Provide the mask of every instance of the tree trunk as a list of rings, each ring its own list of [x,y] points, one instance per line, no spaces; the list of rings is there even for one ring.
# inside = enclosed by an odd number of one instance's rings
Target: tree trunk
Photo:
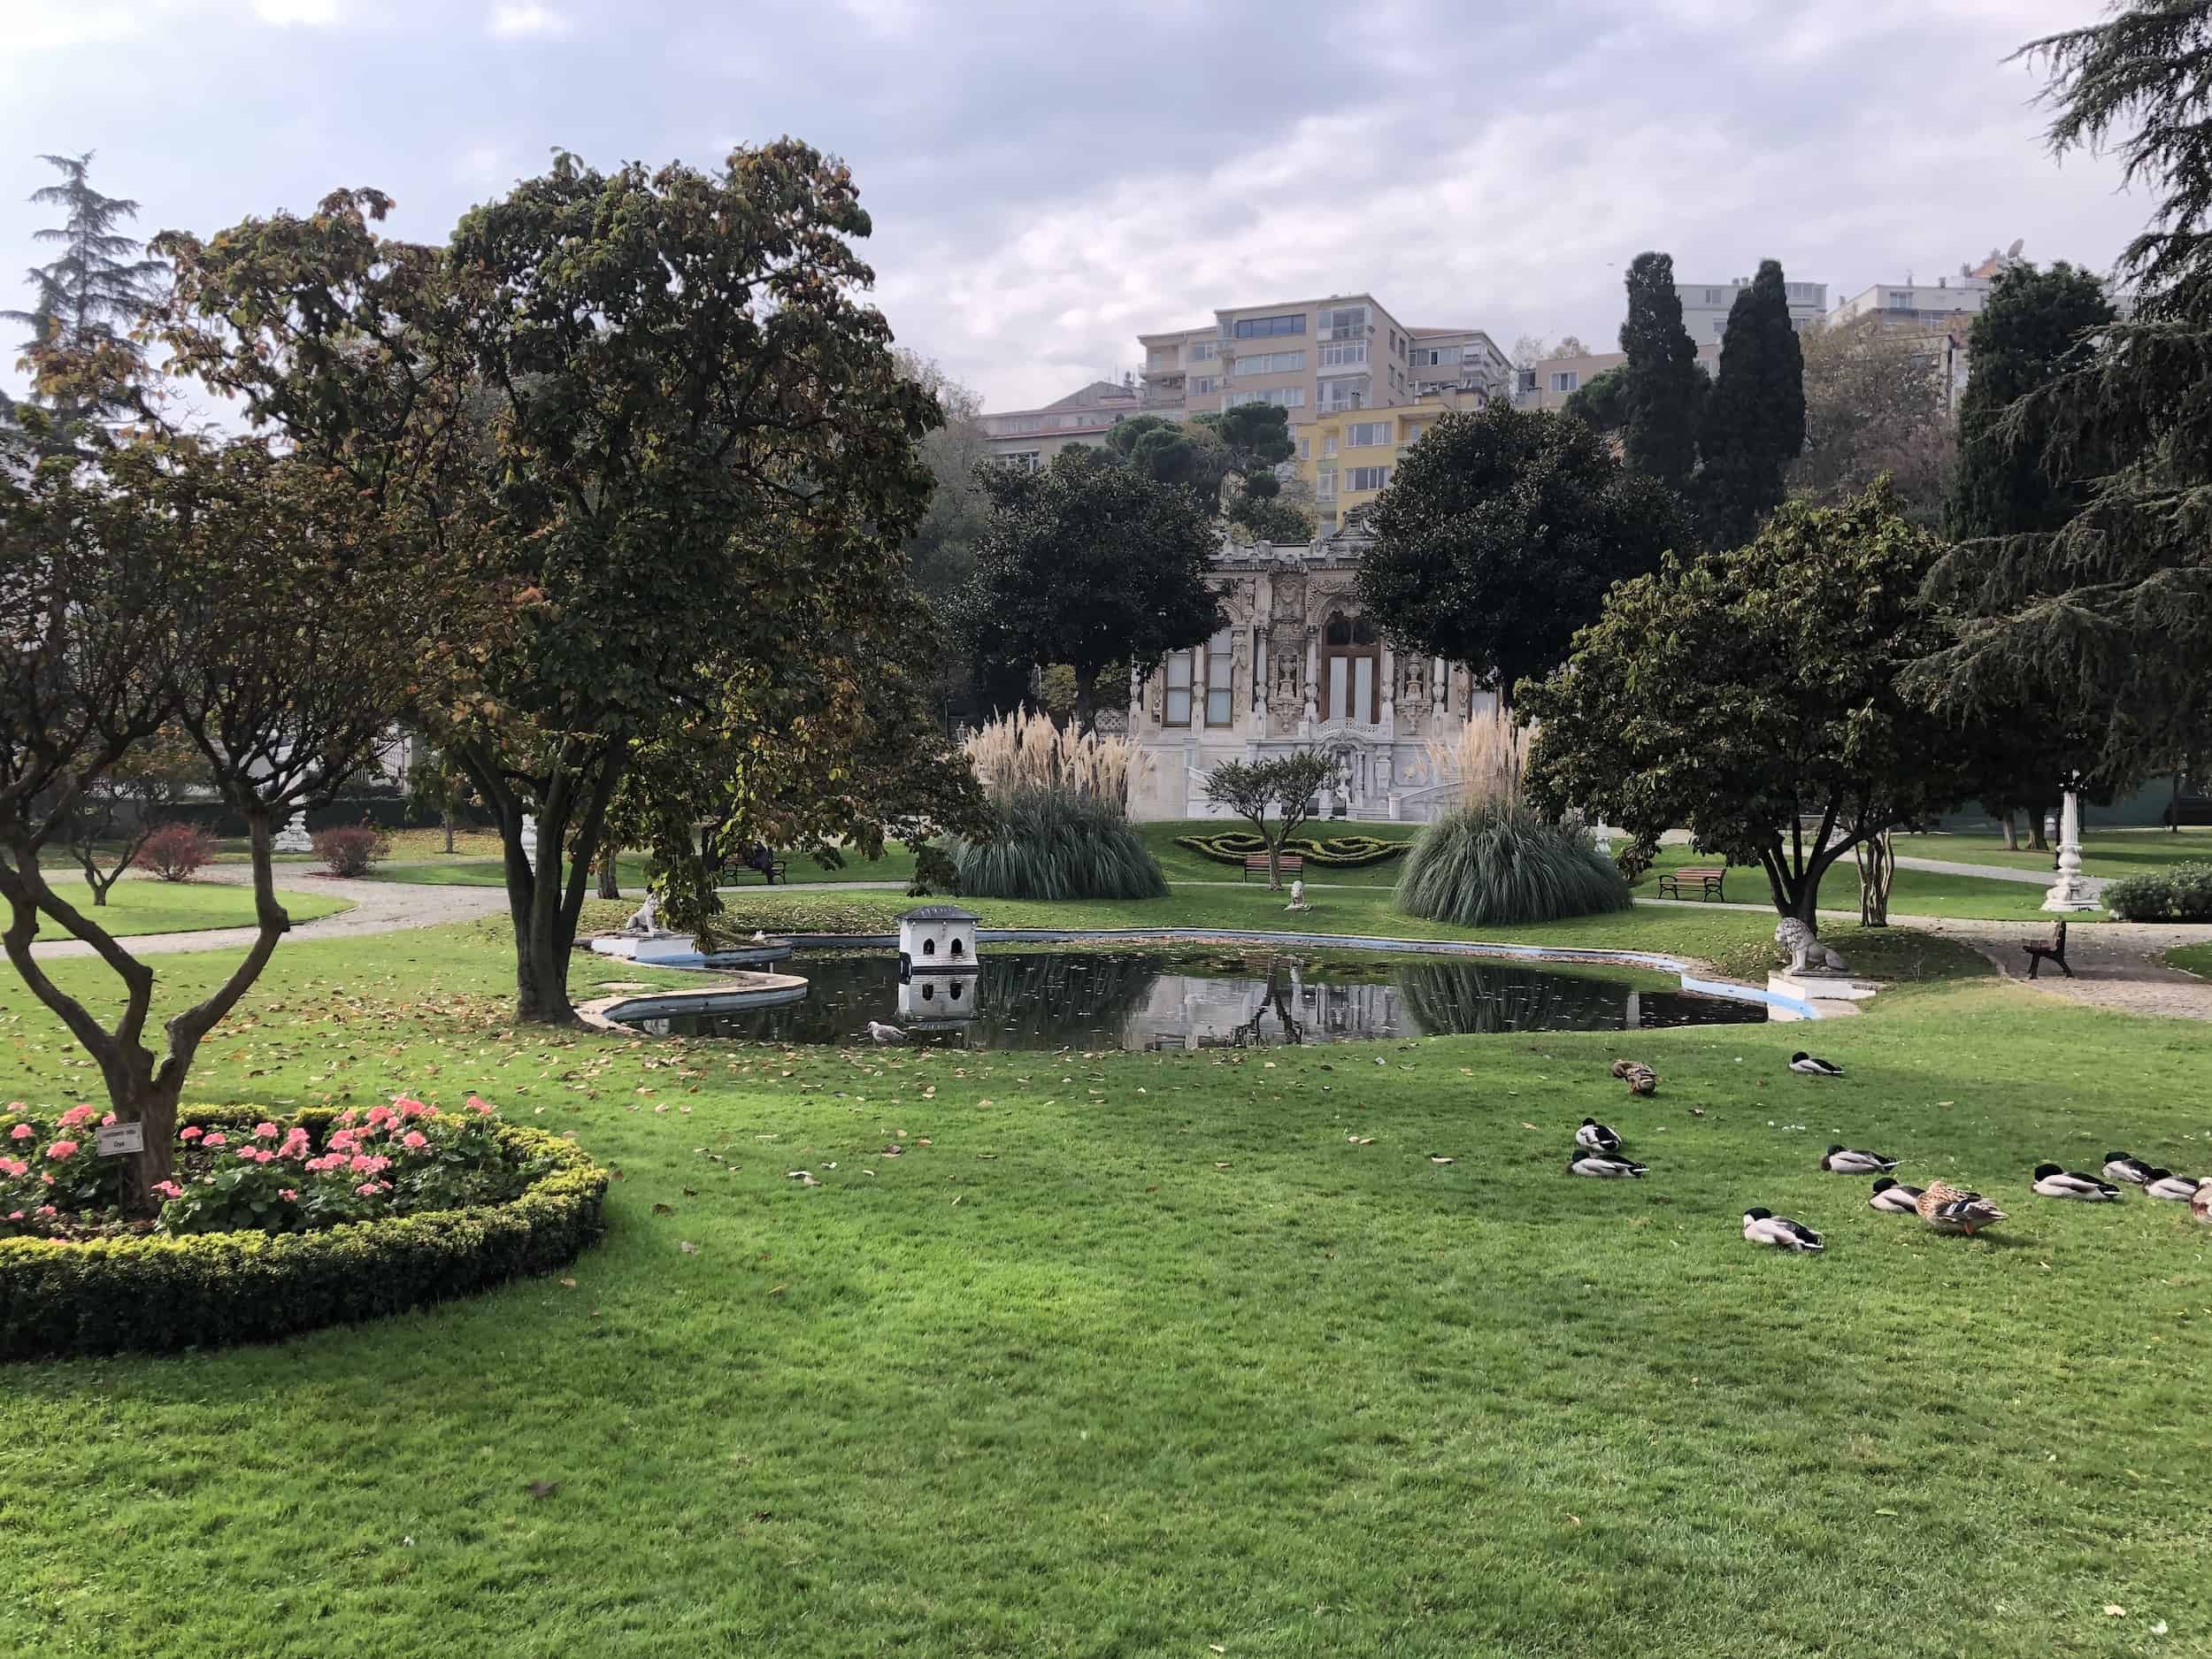
[[[442,813],[442,823],[444,838],[443,850],[446,855],[455,854],[455,817],[449,807]]]
[[[1271,891],[1281,891],[1280,871],[1281,839],[1266,837],[1263,830],[1263,836],[1267,841],[1269,862],[1269,884]]]
[[[2016,823],[2012,809],[2007,808],[2001,813],[2001,825],[2006,850],[2016,852],[2019,849]]]
[[[1887,832],[1860,842],[1856,849],[1861,884],[1861,926],[1879,927],[1887,926],[1887,906],[1894,868],[1893,846]]]
[[[622,896],[619,885],[618,860],[617,851],[611,848],[602,852],[597,861],[596,896],[603,900],[619,900]]]
[[[2029,817],[2032,849],[2040,852],[2051,850],[2045,829],[2046,803],[2039,801],[2030,803],[2026,809]]]
[[[1097,696],[1097,672],[1078,667],[1074,670],[1076,687],[1072,719],[1078,732],[1087,733],[1094,729]]]

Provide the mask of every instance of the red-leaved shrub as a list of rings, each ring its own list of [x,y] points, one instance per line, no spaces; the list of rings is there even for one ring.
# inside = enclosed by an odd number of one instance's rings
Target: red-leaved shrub
[[[390,849],[381,831],[367,826],[329,828],[313,833],[311,848],[333,877],[356,877],[366,874],[373,864],[387,856]]]
[[[216,838],[205,828],[182,821],[160,825],[147,838],[135,856],[134,864],[166,882],[189,881],[200,869],[213,861],[217,849]]]

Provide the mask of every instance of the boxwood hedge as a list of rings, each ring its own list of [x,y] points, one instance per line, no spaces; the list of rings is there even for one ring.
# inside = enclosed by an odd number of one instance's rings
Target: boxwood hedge
[[[516,1199],[479,1210],[432,1212],[296,1233],[244,1233],[136,1236],[73,1242],[29,1238],[0,1240],[0,1358],[220,1345],[280,1338],[322,1326],[387,1316],[567,1263],[600,1234],[608,1175],[570,1141],[535,1128],[502,1123],[498,1131],[517,1160],[547,1166]],[[179,1125],[250,1126],[266,1114],[259,1109],[208,1107],[184,1110]],[[290,1118],[320,1137],[336,1112],[315,1108]]]
[[[1283,852],[1302,856],[1308,864],[1325,867],[1349,868],[1378,864],[1403,855],[1409,842],[1352,834],[1322,839],[1294,837],[1284,842]],[[1266,842],[1251,831],[1227,831],[1213,834],[1177,837],[1175,844],[1219,863],[1240,866],[1246,857],[1266,853]]]
[[[2121,920],[2140,922],[2212,922],[2212,864],[2185,861],[2163,872],[2138,874],[2107,882],[2101,901],[2108,911]]]

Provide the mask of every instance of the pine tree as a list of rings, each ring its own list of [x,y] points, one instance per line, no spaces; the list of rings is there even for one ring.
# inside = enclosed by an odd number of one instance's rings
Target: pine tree
[[[1732,547],[1750,539],[1760,523],[1784,499],[1786,470],[1803,448],[1807,424],[1801,349],[1790,318],[1783,267],[1777,260],[1763,260],[1752,284],[1737,291],[1724,334],[1719,374],[1707,404],[1701,438],[1700,505],[1709,545]]]
[[[35,401],[52,410],[55,432],[65,434],[82,420],[108,421],[126,417],[137,407],[134,387],[142,359],[128,333],[160,295],[165,263],[140,257],[143,245],[120,230],[140,210],[136,201],[104,196],[88,181],[92,151],[80,156],[48,155],[39,157],[62,173],[62,181],[33,192],[31,203],[65,210],[63,224],[37,231],[36,240],[62,247],[59,257],[27,273],[36,297],[32,309],[0,311],[0,320],[30,330],[22,349],[33,366]]]
[[[1684,326],[1671,254],[1648,251],[1636,256],[1626,274],[1627,313],[1618,336],[1626,361],[1623,367],[1624,453],[1632,465],[1680,492],[1686,488],[1696,460],[1699,420],[1707,380],[1696,359],[1696,347]]]

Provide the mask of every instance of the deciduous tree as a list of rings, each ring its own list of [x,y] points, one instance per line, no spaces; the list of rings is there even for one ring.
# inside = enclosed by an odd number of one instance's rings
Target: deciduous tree
[[[1806,445],[1787,472],[1788,493],[1823,505],[1834,505],[1887,474],[1893,481],[1901,510],[1916,525],[1933,529],[1939,519],[1955,452],[1953,429],[1946,411],[1945,366],[1924,335],[1884,327],[1877,319],[1828,325],[1801,336],[1806,421]]]
[[[1309,749],[1256,760],[1225,762],[1215,767],[1206,779],[1207,799],[1231,810],[1251,825],[1268,849],[1270,889],[1280,890],[1280,856],[1285,843],[1309,818],[1310,806],[1319,789],[1334,779],[1341,764],[1335,757]]]

